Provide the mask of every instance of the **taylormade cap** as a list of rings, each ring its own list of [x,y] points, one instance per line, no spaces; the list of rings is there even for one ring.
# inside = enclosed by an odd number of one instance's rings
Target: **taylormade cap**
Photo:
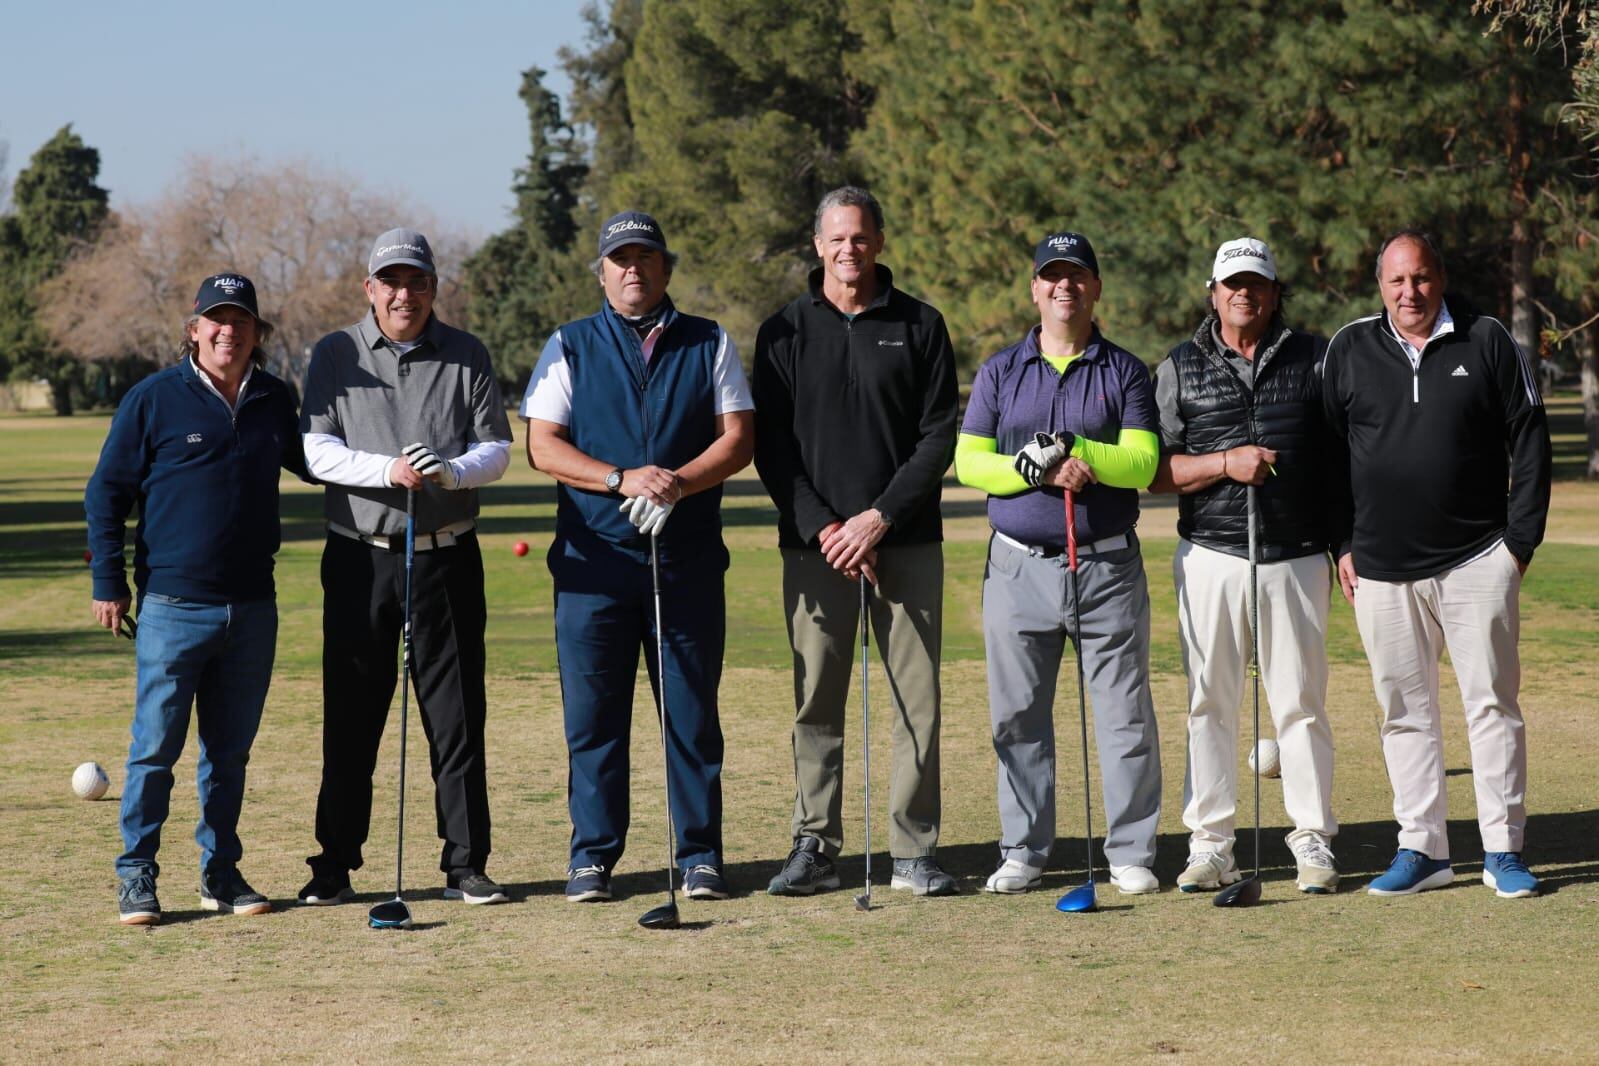
[[[384,233],[375,242],[369,257],[368,274],[373,276],[384,267],[392,265],[412,265],[431,274],[437,274],[430,246],[425,236],[419,232],[403,228],[395,228]]]
[[[1260,240],[1245,237],[1223,243],[1218,250],[1214,261],[1210,284],[1243,273],[1253,273],[1273,281],[1277,281],[1277,270],[1274,257],[1268,246]]]
[[[201,314],[220,306],[236,306],[248,311],[255,319],[260,320],[254,284],[246,277],[236,273],[225,273],[208,277],[200,285],[194,304],[194,313]]]
[[[668,251],[664,233],[654,218],[645,212],[625,211],[609,217],[601,226],[597,251],[602,258],[616,249],[631,244],[637,244],[656,249],[664,254]]]
[[[1035,277],[1048,264],[1059,261],[1074,263],[1091,271],[1097,279],[1099,272],[1096,255],[1088,239],[1080,233],[1064,231],[1050,234],[1037,244],[1033,258],[1033,273]]]

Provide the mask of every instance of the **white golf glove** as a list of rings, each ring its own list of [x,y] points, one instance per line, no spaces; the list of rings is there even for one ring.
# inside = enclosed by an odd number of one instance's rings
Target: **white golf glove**
[[[1031,441],[1016,455],[1013,466],[1030,487],[1040,486],[1049,469],[1063,460],[1069,452],[1069,445],[1063,443],[1055,437],[1043,432],[1038,432]]]
[[[443,459],[430,447],[417,441],[404,447],[402,453],[406,460],[417,473],[425,477],[437,474],[438,484],[446,490],[456,490],[459,485],[459,476],[451,463]]]
[[[643,496],[623,500],[619,509],[642,534],[654,536],[660,533],[675,504],[659,505]]]

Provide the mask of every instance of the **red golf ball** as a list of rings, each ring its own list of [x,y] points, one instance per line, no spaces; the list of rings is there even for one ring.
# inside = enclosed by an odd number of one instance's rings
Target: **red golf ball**
[[[84,561],[87,563],[92,563],[92,551],[86,549],[83,554]]]
[[[514,554],[519,557],[527,555],[529,548],[528,544],[524,541],[519,541],[514,544],[513,548]]]

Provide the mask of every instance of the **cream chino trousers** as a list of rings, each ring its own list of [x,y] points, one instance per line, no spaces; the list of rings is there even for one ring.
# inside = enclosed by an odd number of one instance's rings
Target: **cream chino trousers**
[[[1251,648],[1248,560],[1209,549],[1180,538],[1173,564],[1183,656],[1189,691],[1188,750],[1183,819],[1191,834],[1191,852],[1214,851],[1226,857],[1233,853],[1239,772],[1239,706],[1247,694]],[[1325,708],[1327,683],[1326,634],[1332,575],[1327,555],[1315,555],[1257,566],[1261,679],[1280,750],[1284,806],[1295,828],[1286,835],[1290,846],[1312,834],[1326,841],[1338,832],[1331,806],[1333,743]]]
[[[1399,846],[1421,852],[1433,859],[1448,859],[1446,779],[1439,688],[1439,660],[1446,647],[1457,676],[1467,724],[1479,825],[1484,851],[1521,851],[1525,832],[1527,763],[1523,718],[1519,702],[1519,591],[1522,579],[1514,555],[1501,543],[1483,555],[1433,577],[1409,582],[1387,582],[1360,577],[1354,603],[1356,620],[1372,670],[1376,697],[1383,716],[1380,735],[1394,796],[1393,812],[1399,824]]]

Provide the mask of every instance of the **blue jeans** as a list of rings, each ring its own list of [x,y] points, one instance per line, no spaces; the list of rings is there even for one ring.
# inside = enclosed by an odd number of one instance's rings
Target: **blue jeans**
[[[160,873],[156,858],[174,779],[172,770],[185,744],[191,707],[196,706],[200,751],[196,772],[200,814],[195,836],[201,851],[201,873],[223,873],[235,868],[243,852],[237,833],[249,753],[258,728],[274,662],[278,614],[273,599],[215,606],[150,593],[141,597],[137,643],[137,698],[121,805],[121,829],[125,850],[115,863],[119,877]]]

